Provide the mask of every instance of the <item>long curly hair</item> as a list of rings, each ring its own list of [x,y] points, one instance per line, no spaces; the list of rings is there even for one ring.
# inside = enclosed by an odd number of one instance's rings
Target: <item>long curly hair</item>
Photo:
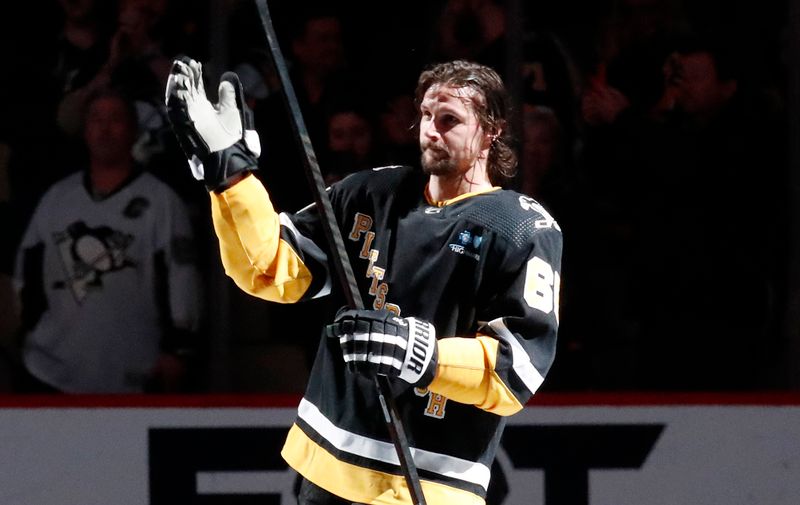
[[[422,72],[419,77],[415,93],[415,101],[418,109],[427,90],[434,85],[445,85],[453,87],[468,87],[477,93],[472,99],[473,106],[479,122],[484,131],[492,134],[492,140],[487,159],[487,170],[490,183],[503,187],[515,175],[518,160],[516,151],[513,147],[513,134],[511,130],[511,123],[508,119],[510,111],[510,96],[497,72],[488,66],[466,60],[455,60],[433,65]]]

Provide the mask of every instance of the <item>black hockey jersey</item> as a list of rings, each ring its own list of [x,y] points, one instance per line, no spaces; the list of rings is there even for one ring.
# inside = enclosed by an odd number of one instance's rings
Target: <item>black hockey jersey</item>
[[[518,193],[497,188],[434,204],[426,198],[426,176],[410,167],[392,167],[354,174],[330,188],[330,198],[365,305],[427,320],[436,325],[439,351],[436,377],[426,390],[409,388],[396,398],[428,504],[483,503],[490,476],[489,470],[504,427],[504,417],[517,412],[542,383],[555,355],[562,239],[559,225],[536,201]],[[292,467],[319,486],[354,502],[387,504],[411,503],[381,412],[372,380],[346,371],[338,341],[323,338],[301,403],[282,454]],[[252,176],[221,194],[212,194],[213,215],[226,271],[243,290],[269,300],[289,303],[330,293],[331,289],[325,242],[314,206],[292,215],[276,215],[262,185]]]

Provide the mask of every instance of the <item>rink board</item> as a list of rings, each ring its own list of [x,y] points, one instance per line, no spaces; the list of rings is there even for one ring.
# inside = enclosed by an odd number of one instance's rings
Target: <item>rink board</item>
[[[797,504],[800,493],[800,401],[789,395],[593,395],[544,395],[510,418],[493,473],[492,491],[496,504],[513,505],[684,505]],[[175,503],[293,505],[292,488],[296,476],[278,456],[284,436],[294,417],[297,398],[264,396],[122,397],[6,398],[0,401],[0,504],[9,505],[165,505]]]

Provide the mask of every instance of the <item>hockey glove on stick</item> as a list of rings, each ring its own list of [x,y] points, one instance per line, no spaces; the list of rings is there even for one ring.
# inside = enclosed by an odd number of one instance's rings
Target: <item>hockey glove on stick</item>
[[[342,350],[344,360],[349,370],[367,375],[383,375],[404,381],[412,386],[425,388],[430,384],[435,376],[437,360],[437,347],[435,329],[432,324],[422,320],[413,318],[399,318],[389,311],[361,310],[347,309],[339,312],[334,322],[326,327],[327,337],[338,339]]]
[[[218,89],[219,102],[213,105],[207,98],[203,82],[202,67],[200,63],[187,57],[180,57],[173,62],[166,89],[166,102],[169,119],[177,138],[189,161],[190,167],[195,178],[204,181],[209,190],[222,191],[249,173],[257,169],[261,149],[258,135],[253,128],[252,114],[244,100],[243,88],[237,75],[230,71],[222,75]]]

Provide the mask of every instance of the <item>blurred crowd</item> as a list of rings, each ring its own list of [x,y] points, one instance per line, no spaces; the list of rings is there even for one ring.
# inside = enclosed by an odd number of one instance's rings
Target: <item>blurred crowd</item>
[[[694,391],[788,389],[791,385],[785,333],[790,210],[785,43],[785,2],[698,0],[574,0],[550,3],[515,0],[410,0],[375,9],[370,2],[269,2],[308,131],[328,184],[356,171],[382,165],[418,163],[414,84],[419,71],[432,62],[461,57],[491,65],[502,74],[514,98],[514,125],[521,163],[512,188],[540,200],[560,222],[565,238],[559,348],[545,391],[621,390]],[[278,210],[292,212],[313,201],[253,1],[241,0],[55,0],[12,4],[5,20],[26,25],[25,33],[2,47],[6,64],[0,116],[0,216],[5,234],[0,253],[0,392],[301,392],[322,326],[336,309],[323,300],[292,306],[269,306],[236,290],[221,271],[204,186],[193,179],[166,119],[162,96],[173,57],[184,53],[204,63],[212,99],[219,74],[234,69],[240,77],[263,144],[260,172]]]

